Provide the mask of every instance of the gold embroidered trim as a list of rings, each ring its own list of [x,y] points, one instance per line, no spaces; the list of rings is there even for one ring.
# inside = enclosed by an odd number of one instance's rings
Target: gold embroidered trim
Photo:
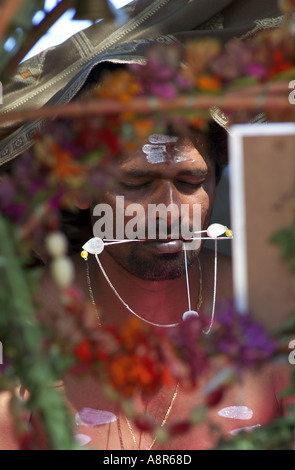
[[[284,19],[284,16],[278,16],[280,17],[272,18],[267,18],[256,20],[254,21],[255,25],[253,29],[249,31],[240,37],[238,38],[242,40],[248,39],[256,34],[260,31],[268,29],[273,29],[279,27],[282,23]]]

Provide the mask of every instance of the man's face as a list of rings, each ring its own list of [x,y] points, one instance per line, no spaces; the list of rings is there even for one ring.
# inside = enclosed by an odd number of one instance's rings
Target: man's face
[[[205,144],[200,138],[197,145],[186,139],[157,135],[152,135],[143,145],[141,149],[112,163],[108,168],[110,176],[106,187],[98,193],[96,204],[106,204],[112,208],[114,229],[118,220],[123,220],[126,230],[134,214],[132,204],[140,205],[141,210],[136,219],[136,229],[140,227],[143,241],[122,243],[106,249],[116,262],[133,275],[146,280],[163,280],[174,279],[183,275],[185,271],[184,258],[184,243],[186,246],[188,267],[192,266],[198,255],[200,248],[192,249],[183,234],[183,226],[189,227],[192,233],[195,226],[193,216],[195,207],[199,208],[200,229],[207,228],[215,196],[215,167],[207,153]],[[165,221],[162,213],[155,213],[149,209],[160,204],[166,207],[170,206],[171,210],[167,211]],[[156,230],[155,237],[151,238],[150,232],[151,222]],[[119,196],[121,196],[121,204],[116,204]],[[114,232],[114,238],[120,238]]]

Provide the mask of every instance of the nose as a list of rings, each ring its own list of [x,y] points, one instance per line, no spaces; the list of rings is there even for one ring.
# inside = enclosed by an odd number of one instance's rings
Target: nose
[[[151,199],[151,203],[157,206],[159,209],[156,214],[156,219],[158,222],[162,220],[167,224],[167,230],[172,233],[173,227],[177,228],[177,232],[179,230],[181,215],[181,203],[179,195],[177,189],[171,180],[165,180],[161,181],[158,187],[154,193]]]

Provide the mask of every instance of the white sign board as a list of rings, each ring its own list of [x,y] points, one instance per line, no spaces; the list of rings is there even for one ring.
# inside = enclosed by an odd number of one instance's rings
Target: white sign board
[[[292,276],[286,263],[282,261],[280,246],[270,243],[270,238],[276,231],[289,227],[294,219],[294,210],[291,203],[295,198],[295,123],[268,123],[266,124],[236,125],[231,127],[229,141],[229,153],[231,224],[234,235],[232,243],[234,290],[236,308],[241,313],[250,312],[255,319],[260,321],[267,327],[272,328],[287,320],[295,311],[295,294],[292,282]]]

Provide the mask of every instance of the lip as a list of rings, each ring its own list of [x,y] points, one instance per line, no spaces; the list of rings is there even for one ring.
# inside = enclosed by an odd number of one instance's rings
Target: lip
[[[158,239],[154,240],[148,240],[144,242],[144,246],[151,251],[158,254],[170,254],[179,252],[183,250],[183,241],[180,239],[168,239],[170,238],[163,240]]]

